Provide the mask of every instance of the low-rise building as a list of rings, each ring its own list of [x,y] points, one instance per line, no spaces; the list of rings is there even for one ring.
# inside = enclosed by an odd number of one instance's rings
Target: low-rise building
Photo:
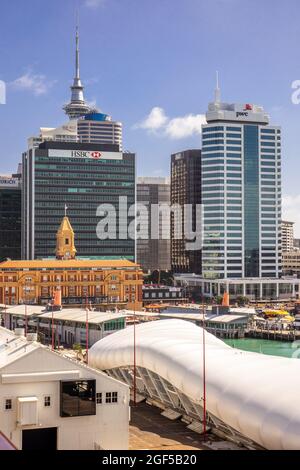
[[[101,450],[128,449],[129,417],[129,390],[128,386],[84,364],[63,356],[34,341],[30,341],[22,336],[22,330],[18,330],[16,334],[0,327],[0,430],[19,450]]]
[[[286,252],[282,252],[282,264],[283,274],[286,275],[295,275],[299,277],[300,275],[300,252],[299,248],[295,248],[291,250]]]
[[[143,296],[143,300],[144,304],[151,303],[157,301],[162,301],[170,303],[177,302],[182,302],[186,301],[186,290],[181,287],[174,287],[159,285],[144,285],[142,289]]]
[[[208,298],[215,298],[228,292],[232,301],[244,296],[250,301],[255,301],[264,300],[269,301],[298,299],[300,294],[300,279],[290,278],[242,278],[210,279],[203,279],[203,277],[195,274],[176,274],[174,278],[177,285],[186,287],[198,292],[201,297]]]
[[[14,306],[3,311],[2,316],[3,325],[10,330],[17,328],[25,328],[26,331],[37,333],[40,339],[44,344],[48,344],[52,342],[52,325],[54,333],[54,342],[55,346],[63,346],[71,348],[76,344],[85,348],[87,341],[87,335],[89,347],[106,336],[126,327],[126,318],[122,313],[93,311],[78,309],[65,309],[53,312],[53,326],[52,323],[52,311],[46,311],[43,307],[37,306]]]
[[[47,304],[52,299],[55,288],[61,288],[62,305],[76,306],[88,303],[95,305],[99,308],[106,309],[118,307],[125,307],[138,309],[142,307],[142,294],[143,274],[139,265],[128,260],[122,259],[93,260],[76,258],[76,252],[73,229],[67,216],[65,215],[57,233],[56,258],[38,260],[6,261],[0,264],[0,303],[9,305],[24,304]]]

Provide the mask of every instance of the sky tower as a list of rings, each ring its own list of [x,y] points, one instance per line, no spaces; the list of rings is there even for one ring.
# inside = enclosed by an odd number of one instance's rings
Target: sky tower
[[[84,88],[81,81],[80,76],[80,62],[79,39],[79,29],[77,24],[76,31],[76,46],[75,75],[73,83],[71,87],[71,99],[70,103],[66,104],[63,109],[70,119],[77,119],[87,114],[99,111],[92,107],[87,104],[84,98]]]

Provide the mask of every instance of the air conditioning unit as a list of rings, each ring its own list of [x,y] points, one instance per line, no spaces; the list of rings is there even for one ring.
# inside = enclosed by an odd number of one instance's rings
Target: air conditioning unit
[[[38,401],[37,397],[19,397],[17,400],[17,422],[18,426],[32,426],[38,424]]]

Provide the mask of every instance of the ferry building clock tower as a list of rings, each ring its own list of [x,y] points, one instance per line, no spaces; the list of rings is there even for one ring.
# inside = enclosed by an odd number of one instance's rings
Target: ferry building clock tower
[[[69,219],[66,214],[66,208],[65,211],[65,216],[62,221],[57,233],[56,238],[57,239],[56,246],[56,259],[62,260],[75,259],[77,251],[75,247],[75,239],[74,232]]]

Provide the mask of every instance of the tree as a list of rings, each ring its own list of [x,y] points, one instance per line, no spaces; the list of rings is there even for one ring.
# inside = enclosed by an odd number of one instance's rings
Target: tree
[[[150,275],[145,277],[144,282],[146,284],[160,284],[169,286],[173,286],[174,280],[174,279],[171,272],[155,270]]]
[[[236,300],[238,305],[240,306],[244,306],[249,303],[249,299],[248,298],[243,296],[238,296]]]

